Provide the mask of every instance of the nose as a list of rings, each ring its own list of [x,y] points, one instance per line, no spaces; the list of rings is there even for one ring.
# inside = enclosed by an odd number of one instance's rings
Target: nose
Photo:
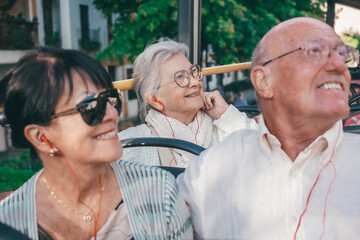
[[[327,67],[328,70],[335,70],[333,71],[343,72],[347,70],[347,67],[345,61],[344,56],[341,56],[336,50],[332,49],[329,55],[329,57]]]
[[[196,86],[203,83],[201,82],[203,81],[199,80],[199,78],[191,76],[193,75],[191,74],[189,74],[189,86],[190,88],[194,86]]]
[[[103,122],[110,120],[118,122],[119,118],[119,115],[117,110],[108,102],[106,104],[106,110],[105,115],[103,119]]]

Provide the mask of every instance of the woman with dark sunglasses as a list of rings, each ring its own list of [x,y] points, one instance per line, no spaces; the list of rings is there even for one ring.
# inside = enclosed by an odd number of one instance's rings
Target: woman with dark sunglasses
[[[122,156],[123,148],[117,136],[118,117],[121,111],[121,102],[117,90],[113,88],[111,78],[103,67],[92,58],[78,51],[42,48],[38,51],[33,51],[20,60],[1,82],[1,91],[4,96],[4,112],[0,122],[10,125],[13,145],[20,148],[30,148],[32,156],[40,158],[44,168],[36,174],[11,195],[0,202],[0,222],[5,224],[21,232],[32,239],[128,239],[192,239],[192,229],[188,210],[179,193],[173,176],[163,170],[120,160],[116,161]]]
[[[202,79],[203,75],[200,65],[192,65],[187,58],[189,51],[188,47],[184,44],[167,39],[161,39],[156,43],[148,46],[135,60],[133,77],[140,108],[139,113],[141,118],[145,123],[138,126],[129,128],[119,133],[119,139],[142,137],[158,137],[175,138],[194,143],[206,148],[218,143],[231,133],[240,129],[257,127],[256,122],[247,118],[246,114],[239,112],[233,105],[229,106],[218,91],[204,92]],[[158,165],[176,167],[188,167],[193,154],[176,149],[154,148],[129,148],[124,150],[124,159],[150,165]]]

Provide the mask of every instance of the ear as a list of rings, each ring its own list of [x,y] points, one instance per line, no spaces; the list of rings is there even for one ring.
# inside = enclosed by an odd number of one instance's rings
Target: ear
[[[41,151],[47,153],[49,152],[50,148],[47,143],[44,142],[39,140],[38,137],[39,133],[43,132],[44,134],[45,130],[44,127],[34,124],[29,124],[31,125],[27,125],[24,129],[24,134],[27,139],[34,147],[36,149],[39,151]]]
[[[164,105],[162,103],[160,99],[158,99],[156,95],[152,94],[145,93],[144,96],[144,97],[148,104],[149,104],[156,109],[161,112],[164,110]]]
[[[273,91],[271,78],[268,77],[269,75],[264,67],[260,66],[257,66],[252,69],[250,76],[253,85],[258,94],[263,98],[267,99],[271,99],[273,96]]]

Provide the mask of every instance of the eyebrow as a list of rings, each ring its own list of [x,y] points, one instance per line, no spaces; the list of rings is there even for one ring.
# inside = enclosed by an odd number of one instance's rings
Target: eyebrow
[[[179,72],[184,70],[187,71],[192,69],[195,65],[191,65],[187,70],[185,69],[181,69],[175,72],[174,75]]]
[[[79,99],[79,103],[80,102],[86,99],[86,98],[91,96],[97,94],[97,92],[93,92],[86,90],[87,91],[83,91],[81,92],[75,96],[74,97],[77,103]]]

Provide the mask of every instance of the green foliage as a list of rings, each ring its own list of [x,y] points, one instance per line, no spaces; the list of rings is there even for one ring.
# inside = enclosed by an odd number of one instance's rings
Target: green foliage
[[[12,168],[8,167],[0,167],[0,171],[1,175],[0,180],[0,192],[4,192],[16,190],[19,187],[31,177],[35,172],[31,170],[16,170]]]
[[[14,6],[17,1],[18,0],[8,0],[7,3],[3,4],[0,8],[1,15],[4,19],[5,18],[9,15],[8,14],[7,12]]]
[[[343,40],[345,44],[353,47],[360,51],[360,34],[358,33],[346,33],[346,35],[345,33],[343,37],[342,35],[342,40]]]
[[[0,19],[0,49],[6,49],[8,50],[17,49],[21,50],[26,49],[31,49],[35,47],[35,42],[33,37],[37,24],[37,18],[34,18],[32,22],[28,22],[24,19],[21,13],[16,17],[5,14],[4,18]]]
[[[113,38],[111,43],[102,53],[95,55],[99,59],[107,59],[112,61],[116,58],[119,62],[121,64],[123,60],[123,56],[127,56],[132,61],[142,52],[145,46],[152,43],[160,37],[165,36],[172,38],[175,38],[177,33],[177,0],[148,0],[144,1],[140,0],[93,0],[96,7],[101,10],[106,17],[109,17],[113,14],[118,14],[113,30]]]
[[[310,16],[323,19],[325,13],[320,10],[320,6],[324,4],[324,1],[301,0],[273,0],[261,1],[229,0],[225,1],[221,0],[211,0],[209,1],[202,1],[202,46],[203,48],[210,44],[212,45],[214,53],[213,57],[218,64],[227,64],[235,62],[240,62],[249,61],[253,50],[257,43],[261,38],[270,28],[279,23],[290,18],[301,16]]]
[[[45,43],[48,47],[49,46],[60,48],[61,46],[60,32],[58,31],[56,31],[52,36],[50,35],[46,35],[45,38]]]
[[[80,39],[79,42],[79,44],[82,50],[89,54],[96,52],[100,50],[101,44],[100,42],[88,39]]]
[[[201,44],[202,50],[206,50],[210,43],[214,51],[213,58],[217,64],[225,64],[250,60],[251,54],[258,41],[270,28],[280,22],[293,17],[302,16],[308,16],[323,19],[325,14],[319,7],[324,5],[326,0],[251,0],[204,0],[202,3]],[[177,0],[94,0],[94,4],[107,17],[111,17],[112,14],[116,14],[117,18],[113,30],[113,38],[111,44],[102,52],[96,56],[99,59],[108,60],[118,59],[121,65],[124,56],[127,56],[132,62],[140,52],[141,53],[146,46],[161,37],[168,37],[176,40],[177,32]]]
[[[0,162],[0,192],[11,191],[15,190],[19,187],[25,182],[33,175],[42,168],[42,164],[41,164],[40,160],[32,160],[30,156],[30,150],[25,150],[20,157],[8,157],[8,159],[2,160]]]
[[[235,93],[238,93],[249,89],[253,89],[253,86],[250,80],[241,80],[243,81],[239,81],[233,82],[229,84],[224,86],[224,88],[225,92],[229,92],[231,91]]]

